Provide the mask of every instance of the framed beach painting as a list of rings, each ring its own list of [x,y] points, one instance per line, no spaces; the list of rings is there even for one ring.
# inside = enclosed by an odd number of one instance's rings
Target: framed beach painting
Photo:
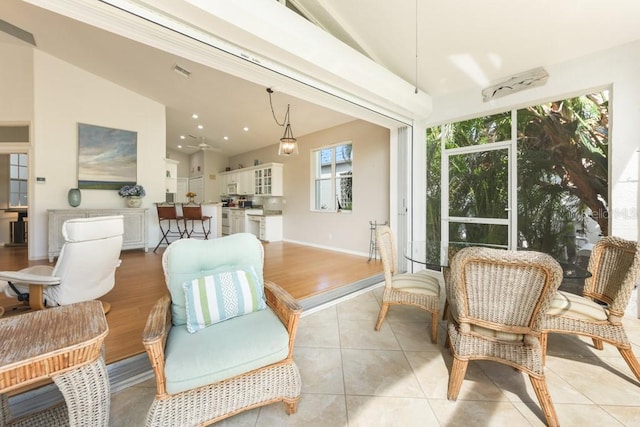
[[[124,185],[131,185],[136,183],[137,175],[137,132],[86,124],[78,123],[78,189],[95,189],[118,190]]]

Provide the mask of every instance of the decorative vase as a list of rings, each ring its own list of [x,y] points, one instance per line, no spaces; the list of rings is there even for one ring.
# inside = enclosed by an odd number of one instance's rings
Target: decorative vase
[[[136,196],[128,196],[127,199],[127,206],[130,208],[140,208],[142,203],[142,197]]]
[[[80,205],[81,201],[81,193],[79,189],[77,188],[71,188],[68,192],[68,202],[71,207],[77,207]]]
[[[193,197],[188,197],[188,203],[192,203],[191,204],[195,203],[195,198]]]

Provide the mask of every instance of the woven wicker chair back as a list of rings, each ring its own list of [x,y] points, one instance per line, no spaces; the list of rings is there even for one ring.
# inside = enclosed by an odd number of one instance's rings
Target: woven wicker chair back
[[[640,279],[640,250],[637,242],[631,241],[616,237],[608,236],[597,242],[592,251],[587,269],[592,273],[592,277],[585,279],[584,296],[597,299],[608,304],[612,310],[622,312],[626,309],[633,289]]]
[[[511,251],[479,247],[471,247],[460,250],[451,260],[450,280],[456,302],[454,306],[460,323],[466,322],[495,330],[527,335],[533,331],[539,331],[541,316],[547,309],[554,294],[560,285],[562,278],[562,270],[559,264],[550,256],[542,253],[530,251]]]
[[[376,229],[376,242],[379,254],[382,261],[386,284],[390,286],[391,278],[397,271],[397,251],[393,234],[389,226],[378,226]]]

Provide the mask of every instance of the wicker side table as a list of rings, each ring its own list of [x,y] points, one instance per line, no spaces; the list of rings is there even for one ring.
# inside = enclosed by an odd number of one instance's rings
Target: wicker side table
[[[110,399],[109,381],[102,353],[103,341],[109,331],[100,301],[89,301],[71,305],[32,312],[23,315],[0,319],[0,426],[11,425],[77,425],[108,426]],[[66,409],[57,406],[24,418],[11,419],[5,393],[47,378],[52,378],[65,398]]]

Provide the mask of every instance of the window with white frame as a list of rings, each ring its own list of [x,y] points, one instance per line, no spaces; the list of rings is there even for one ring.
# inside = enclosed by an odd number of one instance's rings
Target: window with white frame
[[[311,151],[311,181],[313,187],[311,193],[312,200],[311,205],[311,210],[328,212],[351,211],[353,196],[352,192],[353,172],[353,160],[352,143],[350,141],[328,146],[321,147]]]
[[[28,171],[27,166],[27,154],[10,154],[10,158],[9,195],[10,207],[14,207],[27,206]]]

